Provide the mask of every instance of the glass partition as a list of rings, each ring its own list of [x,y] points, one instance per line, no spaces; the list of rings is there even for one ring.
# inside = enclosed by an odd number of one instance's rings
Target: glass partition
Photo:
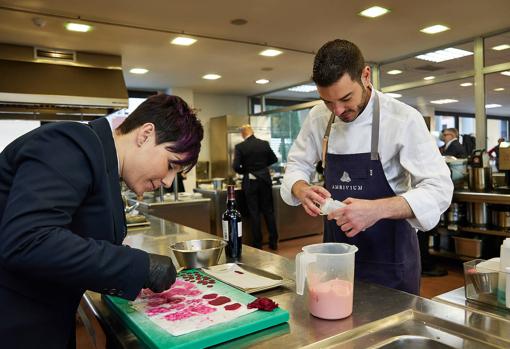
[[[380,86],[383,87],[417,81],[427,81],[431,83],[440,75],[453,74],[473,69],[473,42],[464,43],[464,44],[438,49],[432,49],[412,57],[380,65]]]
[[[510,62],[510,32],[504,33],[485,38],[484,41],[484,58],[485,66],[489,66],[504,63]]]

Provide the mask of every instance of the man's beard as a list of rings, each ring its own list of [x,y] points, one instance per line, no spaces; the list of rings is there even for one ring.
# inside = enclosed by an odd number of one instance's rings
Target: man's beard
[[[341,120],[348,123],[352,122],[357,119],[358,116],[363,112],[367,105],[369,101],[370,97],[369,90],[371,93],[372,89],[369,85],[366,89],[362,83],[360,83],[362,90],[361,102],[357,105],[356,110],[350,110],[346,112],[355,112],[357,113],[355,117],[352,120],[348,121],[343,120],[341,116],[339,116]]]

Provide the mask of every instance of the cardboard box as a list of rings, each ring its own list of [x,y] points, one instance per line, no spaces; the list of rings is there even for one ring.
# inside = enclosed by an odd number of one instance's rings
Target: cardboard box
[[[504,148],[500,147],[499,150],[499,169],[502,170],[510,170],[510,147],[506,147]]]

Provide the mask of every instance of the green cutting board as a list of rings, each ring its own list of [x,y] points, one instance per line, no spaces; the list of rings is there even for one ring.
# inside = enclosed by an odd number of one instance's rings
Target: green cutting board
[[[152,322],[147,315],[134,309],[126,299],[109,296],[104,296],[106,302],[120,317],[125,324],[138,338],[144,345],[151,349],[174,348],[204,348],[252,333],[288,321],[290,316],[287,311],[277,308],[270,312],[259,310],[237,318],[233,320],[179,336],[172,335]],[[237,302],[245,305],[253,301],[255,297],[223,283],[216,279],[210,293],[217,293],[228,297]],[[179,276],[198,271],[201,275],[211,277],[198,270],[180,271]]]

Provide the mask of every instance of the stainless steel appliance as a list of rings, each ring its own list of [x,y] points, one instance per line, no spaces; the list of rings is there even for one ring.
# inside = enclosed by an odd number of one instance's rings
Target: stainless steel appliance
[[[235,145],[243,141],[242,137],[239,130],[240,126],[249,123],[249,116],[241,116],[225,115],[223,116],[215,117],[210,119],[210,148],[211,170],[211,177],[224,178],[231,178],[235,176],[235,173],[232,168],[232,164],[234,156]]]
[[[478,149],[472,152],[474,153],[468,158],[468,184],[470,191],[481,192],[492,190],[491,175],[491,170],[489,166],[485,163],[485,159],[487,155],[484,149]]]
[[[6,44],[0,44],[0,110],[0,119],[61,120],[74,120],[87,121],[110,114],[116,110],[128,107],[128,95],[122,71],[121,57],[116,55],[98,54],[65,50]]]
[[[510,228],[510,207],[506,206],[492,206],[491,217],[492,218],[491,223],[495,226],[502,228]]]

